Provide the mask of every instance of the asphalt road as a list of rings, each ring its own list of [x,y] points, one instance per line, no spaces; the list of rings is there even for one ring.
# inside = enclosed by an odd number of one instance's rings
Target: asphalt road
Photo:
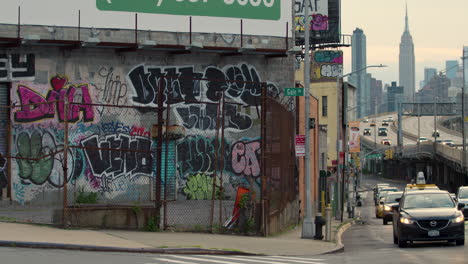
[[[383,225],[382,220],[375,218],[375,212],[372,191],[370,191],[366,197],[361,208],[361,221],[353,226],[344,234],[343,241],[345,245],[345,252],[324,258],[323,262],[332,264],[345,263],[367,263],[390,264],[396,263],[433,264],[447,263],[455,264],[468,263],[465,258],[468,254],[468,246],[456,246],[453,244],[439,242],[433,243],[415,243],[406,248],[401,249],[396,245],[393,244],[392,230],[392,225]],[[368,178],[365,182],[365,186],[370,189],[378,182]],[[391,183],[401,188],[405,184],[399,184]]]
[[[367,123],[361,122],[360,129],[362,136],[366,138],[371,141],[377,141],[377,147],[384,147],[380,144],[383,139],[390,139],[392,147],[397,144],[397,133],[393,131],[391,127],[391,123],[389,123],[389,126],[382,126],[382,121],[388,119],[389,116],[393,117],[393,120],[397,120],[397,114],[390,114],[386,115],[373,118],[368,118],[369,122]],[[378,136],[378,129],[382,127],[388,128],[388,132],[387,136]],[[403,144],[417,144],[414,140],[404,137],[403,140]],[[366,127],[371,129],[371,136],[363,136],[363,132]],[[375,120],[376,126],[371,128],[370,124]],[[408,121],[404,120],[404,124]]]
[[[419,129],[421,137],[425,137],[431,141],[433,141],[432,133],[434,130],[434,116],[421,116],[419,122]],[[408,117],[403,124],[403,130],[408,132],[414,135],[418,135],[418,117]],[[438,130],[440,135],[439,139],[443,140],[448,139],[454,140],[455,144],[462,144],[462,138],[458,136],[445,133],[439,129]]]
[[[0,248],[0,263],[17,264],[27,263],[42,264],[56,263],[77,264],[161,264],[165,263],[184,264],[210,264],[214,263],[227,264],[241,264],[245,263],[258,264],[266,263],[277,264],[289,264],[293,263],[312,264],[359,264],[368,263],[389,264],[400,263],[423,264],[436,264],[443,263],[458,264],[467,263],[468,246],[457,246],[447,243],[419,243],[409,244],[408,248],[401,249],[392,242],[392,225],[383,225],[382,220],[375,217],[372,188],[378,182],[386,182],[368,178],[363,180],[363,189],[368,189],[367,193],[363,193],[363,206],[359,208],[361,217],[360,221],[345,232],[343,239],[346,250],[342,253],[328,254],[309,257],[251,256],[211,256],[189,255],[165,255],[143,254],[87,252],[59,250],[48,250],[13,248]],[[393,185],[403,189],[404,183],[390,182]]]

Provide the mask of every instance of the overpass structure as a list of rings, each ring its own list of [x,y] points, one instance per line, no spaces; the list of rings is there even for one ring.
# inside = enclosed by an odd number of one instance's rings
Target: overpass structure
[[[434,116],[419,116],[415,114],[410,114],[406,115],[395,113],[387,113],[368,117],[368,123],[362,118],[360,127],[363,152],[361,159],[366,164],[376,166],[388,177],[409,180],[419,171],[424,171],[429,181],[437,184],[452,192],[459,186],[468,184],[467,171],[468,173],[468,162],[467,157],[462,148],[462,138],[461,133],[443,127],[441,122],[446,115],[437,116],[435,123]],[[440,142],[434,143],[433,132],[435,131],[439,133],[438,140],[453,140],[453,145]],[[366,159],[366,156],[372,153],[382,153],[382,158],[376,159]],[[387,136],[378,136],[378,130],[383,127],[387,127]],[[418,143],[418,134],[420,138],[426,138],[428,141]],[[363,135],[366,128],[371,130],[371,135]],[[390,145],[386,145],[382,144],[384,139],[390,140]],[[392,153],[391,157],[383,157],[385,152]],[[390,120],[387,126],[383,126],[385,120]],[[375,127],[370,125],[375,123]]]

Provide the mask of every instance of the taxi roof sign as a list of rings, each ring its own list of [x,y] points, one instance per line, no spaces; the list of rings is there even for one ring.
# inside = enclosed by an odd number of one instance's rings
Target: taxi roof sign
[[[407,184],[405,190],[425,190],[430,189],[432,190],[439,189],[437,185],[433,184]]]

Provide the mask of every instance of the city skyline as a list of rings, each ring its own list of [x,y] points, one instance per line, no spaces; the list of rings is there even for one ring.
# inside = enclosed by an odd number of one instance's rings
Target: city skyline
[[[462,56],[463,45],[468,45],[468,35],[463,35],[460,30],[468,28],[468,21],[463,19],[464,15],[464,10],[468,10],[468,1],[458,1],[453,5],[441,5],[439,0],[414,0],[410,1],[398,0],[389,2],[370,0],[362,0],[360,1],[342,1],[342,34],[349,35],[357,28],[361,28],[367,36],[367,65],[384,64],[390,66],[382,69],[368,69],[368,72],[385,84],[389,84],[393,81],[398,81],[399,66],[398,65],[399,43],[405,27],[405,6],[407,2],[411,28],[415,49],[416,90],[419,89],[419,82],[424,79],[424,68],[435,68],[439,71],[445,69],[446,60],[459,60]],[[344,74],[351,72],[351,48],[344,48]]]

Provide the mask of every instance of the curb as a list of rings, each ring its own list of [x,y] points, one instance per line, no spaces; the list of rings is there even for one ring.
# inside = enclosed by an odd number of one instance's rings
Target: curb
[[[333,249],[327,252],[321,254],[328,254],[339,253],[344,252],[344,245],[342,242],[342,236],[344,232],[352,226],[355,222],[355,220],[352,221],[344,225],[336,232],[335,237],[336,242],[337,246]]]
[[[208,255],[243,255],[258,256],[259,254],[248,253],[244,252],[224,250],[207,249],[197,248],[136,248],[114,247],[97,246],[89,245],[67,244],[56,243],[34,242],[30,242],[8,241],[0,240],[0,247],[17,247],[26,248],[49,249],[55,249],[72,250],[83,251],[106,252],[115,252],[138,253],[167,254],[182,254],[201,255],[199,254]]]

